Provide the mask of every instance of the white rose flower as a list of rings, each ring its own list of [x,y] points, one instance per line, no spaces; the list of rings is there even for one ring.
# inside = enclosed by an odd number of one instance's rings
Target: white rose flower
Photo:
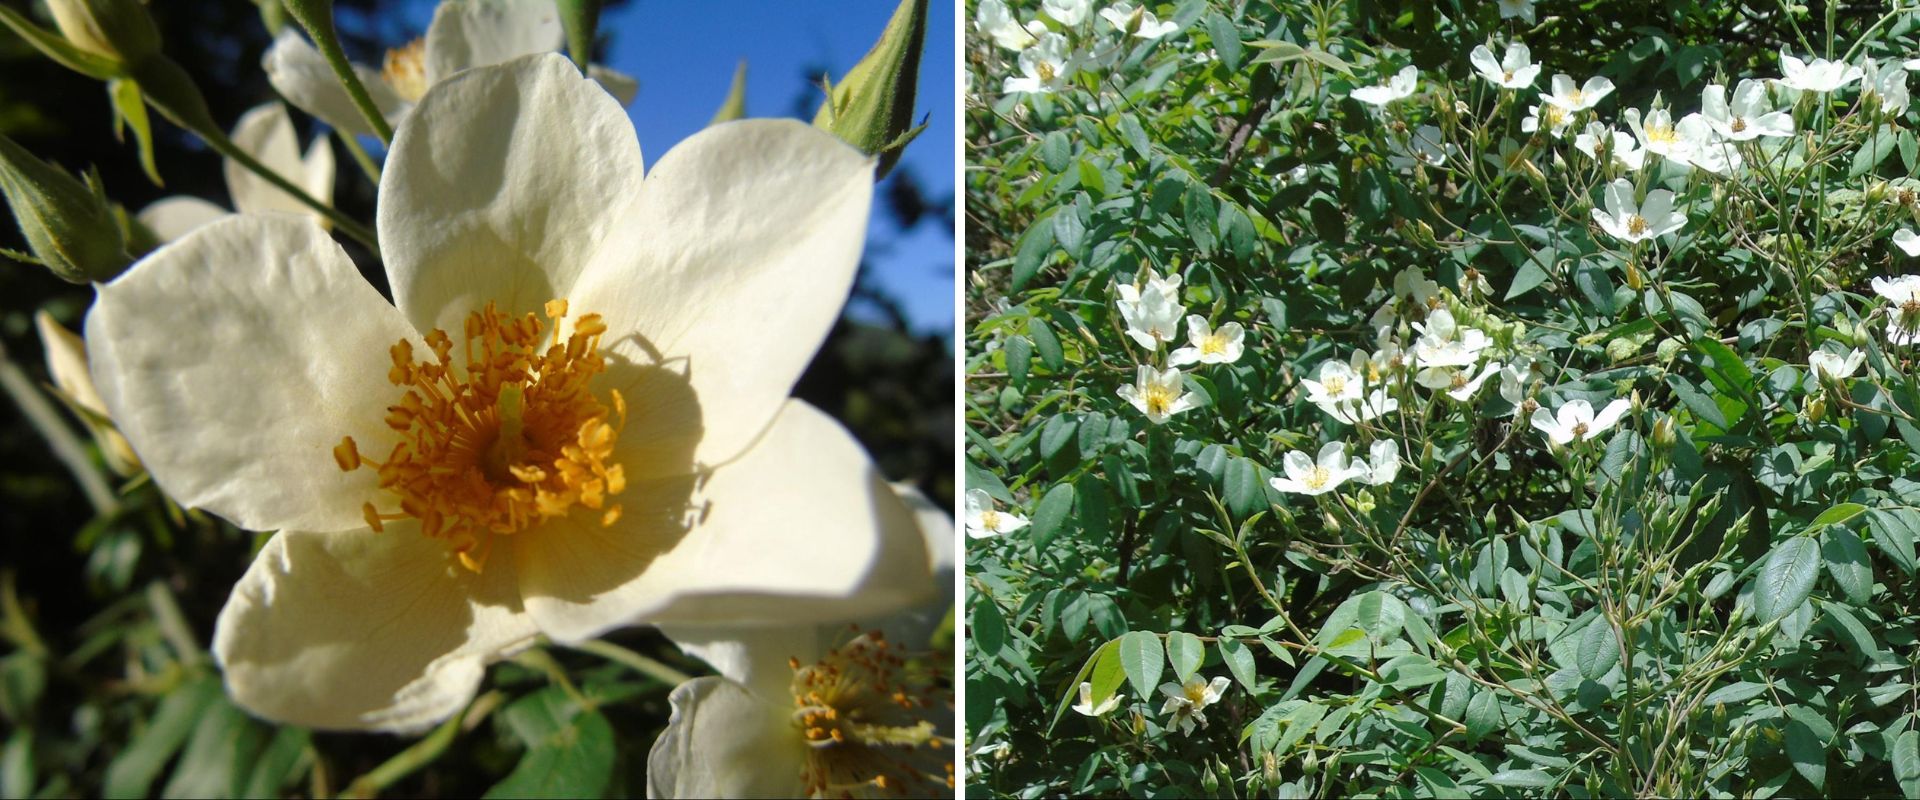
[[[1229,322],[1217,329],[1212,329],[1205,318],[1197,315],[1189,315],[1187,319],[1190,346],[1173,350],[1168,361],[1170,366],[1182,366],[1194,363],[1218,364],[1236,362],[1244,352],[1244,327],[1237,322]]]
[[[1650,240],[1678,230],[1685,224],[1685,218],[1673,211],[1671,191],[1659,189],[1649,192],[1644,203],[1636,204],[1633,199],[1634,191],[1633,184],[1624,179],[1617,179],[1604,190],[1606,210],[1592,209],[1593,219],[1609,234],[1629,244]]]
[[[1517,18],[1529,25],[1536,24],[1535,0],[1497,0],[1498,11],[1502,19]]]
[[[1862,97],[1874,97],[1878,99],[1882,110],[1886,113],[1896,115],[1903,113],[1911,102],[1905,69],[1901,63],[1893,62],[1877,67],[1873,59],[1867,58],[1862,65]]]
[[[1586,155],[1597,160],[1607,157],[1629,171],[1638,171],[1644,165],[1645,151],[1641,150],[1635,137],[1629,133],[1615,130],[1604,123],[1596,121],[1588,124],[1583,132],[1575,137],[1574,147]]]
[[[1491,339],[1480,329],[1457,325],[1450,310],[1442,308],[1433,311],[1424,323],[1415,323],[1413,327],[1422,334],[1416,341],[1414,347],[1415,364],[1423,368],[1442,368],[1469,367],[1477,363],[1482,352],[1492,345]]]
[[[1150,39],[1158,39],[1174,32],[1178,29],[1178,25],[1170,21],[1162,21],[1152,12],[1143,7],[1137,8],[1128,3],[1117,3],[1112,6],[1099,12],[1100,18],[1118,31],[1129,32],[1137,38]]]
[[[1532,426],[1542,432],[1552,443],[1562,445],[1578,440],[1591,440],[1613,427],[1630,406],[1626,399],[1617,399],[1611,402],[1596,415],[1588,402],[1583,399],[1575,399],[1564,404],[1554,413],[1543,406],[1535,410],[1531,420]]]
[[[1152,424],[1163,424],[1172,416],[1198,406],[1197,395],[1191,392],[1182,392],[1183,375],[1176,367],[1161,371],[1147,365],[1138,365],[1135,385],[1119,386],[1117,394],[1147,416]]]
[[[1068,53],[1066,38],[1058,33],[1046,32],[1040,36],[1037,42],[1021,51],[1017,59],[1022,75],[1007,78],[1002,91],[1009,94],[1018,92],[1033,93],[1050,93],[1065,87],[1074,72]]]
[[[1142,285],[1121,284],[1115,291],[1120,296],[1115,303],[1128,327],[1127,334],[1143,347],[1151,349],[1172,342],[1177,338],[1179,323],[1186,311],[1185,307],[1178,304],[1180,276],[1173,275],[1162,281],[1149,266],[1140,275]]]
[[[1415,66],[1409,65],[1403,68],[1383,84],[1356,88],[1351,91],[1349,96],[1353,99],[1365,103],[1383,107],[1391,103],[1411,96],[1416,91],[1418,71]]]
[[[1091,682],[1081,682],[1079,689],[1079,702],[1072,706],[1073,710],[1085,716],[1094,717],[1104,716],[1118,707],[1125,697],[1123,692],[1115,692],[1097,705],[1093,701],[1093,686]]]
[[[621,625],[669,622],[810,623],[894,609],[926,591],[926,554],[913,518],[845,429],[788,393],[839,314],[860,257],[872,194],[873,161],[828,134],[796,121],[750,120],[707,127],[667,153],[645,177],[633,127],[617,102],[556,53],[466,71],[428,90],[393,139],[379,192],[378,236],[394,303],[364,281],[344,251],[306,217],[245,214],[210,224],[159,250],[99,290],[85,327],[100,395],[158,486],[183,506],[205,509],[249,530],[275,531],[236,586],[216,623],[212,646],[233,700],[259,716],[310,727],[419,730],[468,702],[488,664],[543,637],[575,643]]]
[[[1336,441],[1325,444],[1312,461],[1304,451],[1289,451],[1283,458],[1282,466],[1286,477],[1270,479],[1270,484],[1279,492],[1317,495],[1330,492],[1349,479],[1365,479],[1370,473],[1369,467],[1362,463],[1350,462],[1345,443]]]
[[[1398,475],[1402,462],[1399,446],[1391,440],[1382,439],[1374,441],[1369,449],[1369,460],[1364,480],[1371,485],[1384,485],[1392,483]]]
[[[1318,404],[1321,410],[1342,423],[1352,425],[1398,410],[1400,401],[1387,395],[1383,389],[1374,389],[1363,399],[1347,402]]]
[[[1009,512],[998,511],[992,498],[984,489],[969,489],[964,496],[965,531],[970,538],[985,538],[1013,532],[1025,527],[1030,523],[1025,517]]]
[[[1823,350],[1809,353],[1809,366],[1812,371],[1828,380],[1837,381],[1843,380],[1854,375],[1863,364],[1865,359],[1865,353],[1857,347],[1844,354],[1835,353]]]
[[[260,105],[242,116],[230,136],[235,145],[270,169],[288,179],[323,204],[332,204],[335,164],[332,148],[324,136],[315,138],[304,157],[300,154],[297,137],[291,120],[283,105],[277,102]],[[230,196],[238,213],[254,213],[276,211],[310,215],[325,228],[332,223],[325,217],[239,163],[227,158],[222,165]],[[197,197],[183,195],[164,198],[145,207],[137,215],[138,221],[163,242],[172,241],[205,224],[231,215],[226,209]]]
[[[1173,717],[1166,726],[1170,729],[1178,729],[1185,735],[1190,735],[1197,721],[1202,728],[1207,724],[1203,713],[1206,708],[1217,702],[1232,682],[1225,676],[1214,677],[1210,682],[1196,674],[1182,685],[1170,682],[1161,685],[1160,690],[1167,699],[1161,710],[1162,714],[1173,713]]]
[[[1541,93],[1541,99],[1547,103],[1569,112],[1576,112],[1593,108],[1602,99],[1612,92],[1615,87],[1609,79],[1599,76],[1590,77],[1581,85],[1576,87],[1571,77],[1565,74],[1556,74],[1551,79],[1549,92]]]
[[[1888,332],[1889,344],[1900,346],[1920,343],[1920,275],[1902,275],[1890,279],[1875,277],[1871,283],[1873,290],[1893,305],[1889,315]]]
[[[1307,401],[1322,406],[1360,400],[1363,396],[1363,380],[1353,367],[1336,359],[1322,362],[1317,372],[1319,380],[1302,379],[1301,384],[1308,390]]]
[[[1541,70],[1540,66],[1532,63],[1529,48],[1521,41],[1508,44],[1502,57],[1496,61],[1492,52],[1486,45],[1478,45],[1470,54],[1470,62],[1483,78],[1503,88],[1517,89],[1531,86]]]
[[[1091,9],[1091,0],[1042,0],[1042,11],[1065,26],[1072,27],[1077,26],[1089,17]]]
[[[1716,84],[1707,86],[1703,91],[1701,113],[1719,136],[1732,141],[1749,141],[1762,136],[1779,137],[1791,135],[1795,128],[1791,114],[1772,109],[1766,81],[1743,79],[1735,88],[1731,104],[1727,102],[1726,87]]]
[[[1821,58],[1804,61],[1783,49],[1780,54],[1783,77],[1776,82],[1798,90],[1825,93],[1833,91],[1861,78],[1864,73],[1860,67]]]
[[[380,71],[354,64],[354,70],[387,123],[396,126],[430,87],[464,69],[500,64],[520,56],[552,52],[562,44],[563,32],[554,3],[544,0],[442,0],[423,38],[387,52]],[[262,65],[273,88],[296,107],[351,135],[369,135],[375,133],[319,51],[289,25],[263,55]],[[624,105],[632,101],[639,87],[632,77],[592,65],[591,76]]]
[[[1563,138],[1565,132],[1573,123],[1573,113],[1559,106],[1548,103],[1528,106],[1528,114],[1522,121],[1521,127],[1523,132],[1532,133],[1544,130],[1556,139]]]

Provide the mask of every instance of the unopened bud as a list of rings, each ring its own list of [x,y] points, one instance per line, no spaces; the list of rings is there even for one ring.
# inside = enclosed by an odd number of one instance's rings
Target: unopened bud
[[[48,0],[47,5],[61,34],[74,46],[89,53],[124,63],[137,62],[159,50],[160,38],[157,27],[141,0]]]
[[[1652,440],[1655,445],[1663,449],[1670,448],[1677,442],[1676,423],[1670,415],[1663,415],[1653,423],[1652,432]]]
[[[128,442],[113,423],[90,375],[88,357],[84,340],[61,325],[50,315],[41,310],[34,317],[44,345],[49,374],[55,388],[93,435],[107,463],[118,474],[131,477],[140,470],[141,464]]]
[[[1643,289],[1645,285],[1645,276],[1635,264],[1629,262],[1626,266],[1626,281],[1629,288],[1635,291],[1639,291]]]
[[[926,127],[912,125],[915,94],[927,24],[927,0],[902,0],[875,46],[835,85],[827,86],[827,100],[813,119],[813,126],[828,130],[867,154],[878,156],[876,179],[884,177],[898,160],[904,147]]]
[[[61,278],[73,283],[104,282],[120,274],[133,261],[127,252],[119,221],[96,178],[90,175],[85,183],[55,166],[43,162],[5,136],[0,136],[0,188],[35,258]]]
[[[1803,412],[1807,421],[1817,423],[1824,419],[1827,409],[1827,403],[1824,395],[1815,395],[1806,402]]]
[[[1316,775],[1320,767],[1320,760],[1317,756],[1317,752],[1309,748],[1305,756],[1302,761],[1302,770],[1305,775]]]

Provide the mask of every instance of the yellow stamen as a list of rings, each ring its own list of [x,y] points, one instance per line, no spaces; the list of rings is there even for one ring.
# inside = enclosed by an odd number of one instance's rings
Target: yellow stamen
[[[572,332],[562,341],[559,331],[568,307],[563,300],[545,305],[556,332],[549,342],[536,315],[508,316],[491,303],[465,320],[465,365],[454,364],[452,339],[439,329],[423,337],[435,360],[414,362],[412,345],[404,339],[392,346],[389,381],[405,391],[383,420],[401,439],[384,463],[365,458],[349,436],[332,453],[343,472],[365,467],[377,469],[380,488],[392,494],[399,513],[383,513],[371,502],[363,510],[370,527],[381,531],[383,520],[417,518],[425,535],[445,540],[461,565],[478,573],[492,549],[494,535],[512,535],[581,506],[598,512],[603,527],[618,521],[622,507],[606,501],[626,488],[623,466],[612,461],[612,449],[627,416],[624,398],[612,391],[613,413],[590,390],[589,382],[607,368],[599,345],[606,326],[597,314],[576,318]]]
[[[425,69],[425,38],[419,38],[402,47],[389,50],[385,56],[381,77],[404,101],[417,102],[424,94],[428,87]]]
[[[854,638],[811,665],[789,658],[794,675],[790,686],[796,708],[791,717],[795,730],[808,745],[801,776],[808,797],[901,795],[930,796],[951,781],[951,763],[939,753],[949,740],[937,732],[932,719],[951,716],[951,681],[930,658],[910,660],[876,630]]]

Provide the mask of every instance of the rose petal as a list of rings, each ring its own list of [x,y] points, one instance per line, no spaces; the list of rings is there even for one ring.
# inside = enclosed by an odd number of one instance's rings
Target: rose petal
[[[524,55],[553,52],[563,42],[563,31],[553,3],[521,0],[467,0],[463,2],[442,2],[437,8],[425,38],[427,79],[430,86],[466,69],[499,64]]]
[[[668,152],[648,175],[638,203],[593,260],[571,297],[574,308],[604,313],[610,331],[626,333],[610,344],[615,357],[638,365],[679,362],[691,381],[702,421],[696,456],[708,466],[720,464],[746,447],[778,411],[844,305],[863,244],[872,189],[872,161],[827,133],[788,120],[749,120],[708,127]],[[685,430],[684,424],[664,432],[636,415],[623,437],[667,439]]]
[[[361,113],[317,49],[289,26],[263,54],[262,65],[270,83],[279,94],[302,110],[351,135],[373,135],[374,129]],[[406,105],[374,70],[355,65],[354,69],[379,111],[390,120],[402,113]]]
[[[236,125],[232,137],[234,143],[274,172],[287,177],[310,191],[322,182],[301,156],[295,130],[285,107],[278,103],[268,103],[248,111]],[[235,208],[240,214],[275,211],[319,216],[309,207],[234,160],[226,159],[223,166],[225,176]],[[331,151],[323,151],[325,164],[325,194],[316,198],[330,203],[332,178]]]
[[[669,697],[672,709],[668,724],[652,747],[647,764],[647,796],[654,798],[756,797],[800,796],[806,790],[801,781],[806,756],[804,739],[789,726],[787,709],[757,698],[741,686],[715,677],[703,677],[678,686]]]
[[[149,256],[100,290],[85,325],[95,383],[114,419],[161,487],[183,505],[207,509],[247,529],[344,530],[363,526],[361,507],[377,490],[373,470],[341,471],[330,451],[350,434],[364,454],[384,456],[399,439],[381,420],[397,392],[387,381],[390,346],[413,333],[402,318],[358,273],[341,248],[307,218],[242,215],[212,223]]]
[[[471,69],[433,87],[407,117],[392,144],[379,192],[378,233],[396,303],[422,332],[436,327],[457,333],[466,315],[493,301],[509,314],[538,311],[547,300],[567,297],[575,279],[612,228],[628,219],[619,211],[633,201],[642,181],[642,160],[633,127],[622,108],[561,56],[546,54],[518,58],[504,65]]]
[[[229,211],[215,204],[197,197],[187,196],[174,196],[157,201],[147,206],[137,214],[137,221],[162,242],[171,242],[204,225],[231,215]]]
[[[489,662],[531,643],[538,632],[518,604],[510,560],[491,561],[478,576],[451,562],[445,544],[422,535],[411,520],[388,524],[383,533],[366,530],[326,533],[285,530],[269,540],[234,589],[215,626],[214,653],[224,669],[229,693],[238,704],[260,715],[282,722],[321,728],[417,730],[453,714],[471,698]]]
[[[618,625],[675,622],[687,624],[802,624],[877,615],[923,600],[933,589],[925,546],[911,512],[896,496],[849,433],[822,413],[798,401],[789,403],[763,437],[737,461],[713,472],[695,492],[693,476],[642,482],[616,498],[626,510],[617,526],[601,527],[597,520],[572,519],[513,537],[527,607],[548,635],[562,642],[583,639]]]

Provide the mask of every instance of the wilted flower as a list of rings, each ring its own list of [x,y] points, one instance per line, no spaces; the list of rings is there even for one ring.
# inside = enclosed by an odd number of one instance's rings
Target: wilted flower
[[[1197,721],[1201,727],[1206,726],[1203,710],[1217,701],[1232,682],[1225,676],[1214,677],[1210,683],[1197,674],[1187,680],[1184,685],[1170,682],[1163,684],[1159,689],[1167,699],[1161,710],[1161,714],[1174,713],[1173,717],[1168,723],[1168,728],[1177,728],[1184,734],[1190,735]]]
[[[554,4],[537,2],[489,2],[485,0],[443,0],[436,9],[426,35],[400,48],[389,50],[379,71],[355,64],[354,70],[386,122],[397,126],[430,87],[463,70],[498,64],[526,55],[551,52],[560,46],[564,35]],[[373,134],[372,128],[319,51],[289,25],[267,50],[261,63],[273,87],[287,101],[336,128],[354,135]],[[639,86],[633,78],[594,65],[591,76],[624,105],[631,102]]]
[[[1636,243],[1653,239],[1680,229],[1685,224],[1685,218],[1673,211],[1671,191],[1659,189],[1649,192],[1644,203],[1635,204],[1633,184],[1624,179],[1618,179],[1608,185],[1604,193],[1606,210],[1592,209],[1593,219],[1609,234],[1628,243]]]
[[[1851,377],[1864,363],[1865,353],[1859,349],[1855,348],[1844,354],[1822,350],[1809,353],[1809,368],[1826,380],[1837,381]]]
[[[1058,33],[1046,32],[1041,35],[1036,43],[1022,50],[1017,59],[1022,76],[1007,78],[1003,88],[1004,92],[1049,93],[1065,87],[1073,72],[1067,49],[1066,38]]]
[[[316,137],[303,158],[300,153],[293,124],[283,104],[275,102],[256,107],[242,116],[232,132],[232,142],[269,169],[289,179],[321,203],[331,203],[335,176],[334,156],[326,136]],[[288,212],[312,216],[323,228],[331,225],[328,219],[234,160],[227,159],[223,168],[230,196],[237,213]],[[140,211],[136,219],[163,242],[172,241],[205,224],[231,215],[226,209],[194,196],[173,196],[156,201]]]
[[[1395,101],[1409,97],[1416,91],[1418,71],[1414,65],[1408,65],[1395,74],[1386,82],[1380,85],[1355,88],[1349,93],[1351,98],[1361,102],[1383,107]]]
[[[1783,77],[1777,81],[1782,84],[1799,90],[1823,93],[1834,91],[1862,77],[1863,71],[1860,67],[1816,57],[1810,62],[1803,61],[1783,49],[1780,54]]]
[[[1599,76],[1590,77],[1583,85],[1576,87],[1571,77],[1565,74],[1555,74],[1551,80],[1549,92],[1540,94],[1543,101],[1570,112],[1576,112],[1592,108],[1602,99],[1613,91],[1615,87],[1609,79]]]
[[[1096,706],[1093,702],[1093,686],[1091,682],[1081,682],[1079,689],[1079,702],[1071,707],[1077,712],[1085,716],[1094,717],[1103,716],[1118,707],[1125,697],[1124,693],[1116,691]]]
[[[1562,445],[1578,440],[1590,440],[1611,429],[1631,405],[1627,399],[1617,399],[1611,402],[1596,415],[1588,402],[1583,399],[1574,399],[1564,404],[1554,413],[1543,407],[1536,409],[1531,420],[1532,426],[1542,432],[1553,444]]]
[[[750,120],[712,126],[674,147],[646,175],[630,121],[617,102],[557,53],[467,71],[429,90],[393,139],[380,188],[380,245],[394,303],[365,282],[345,252],[308,218],[244,214],[199,228],[101,287],[86,327],[95,381],[112,416],[167,496],[252,530],[272,531],[216,621],[213,645],[232,699],[258,715],[311,727],[420,729],[464,706],[490,663],[543,637],[575,643],[621,625],[707,620],[808,623],[878,612],[925,591],[927,559],[912,516],[843,427],[788,394],[841,310],[860,257],[872,194],[874,160],[800,121]]]
[[[1920,275],[1902,275],[1891,279],[1877,277],[1872,280],[1871,285],[1874,291],[1893,305],[1888,324],[1888,343],[1898,346],[1920,343]]]
[[[1226,323],[1217,330],[1212,329],[1205,318],[1197,315],[1189,315],[1187,319],[1190,346],[1173,350],[1168,359],[1169,366],[1182,366],[1193,363],[1232,363],[1237,361],[1243,353],[1244,328],[1237,322]]]
[[[1762,136],[1778,137],[1792,135],[1795,123],[1789,112],[1772,110],[1766,82],[1743,78],[1734,90],[1732,103],[1728,104],[1725,86],[1715,84],[1707,86],[1702,93],[1702,115],[1720,136],[1733,141],[1747,141]]]
[[[967,535],[971,538],[986,538],[1016,531],[1029,525],[1027,518],[1010,512],[1003,512],[996,510],[994,501],[986,491],[981,489],[969,489],[964,496],[964,519]]]
[[[1136,384],[1119,386],[1118,395],[1143,413],[1153,424],[1163,424],[1172,416],[1197,406],[1197,395],[1191,392],[1182,392],[1183,376],[1179,369],[1170,367],[1163,372],[1147,365],[1139,365],[1137,369]]]
[[[1476,46],[1470,54],[1470,62],[1483,78],[1503,88],[1516,89],[1528,87],[1533,83],[1542,68],[1531,62],[1529,47],[1520,42],[1511,42],[1506,48],[1502,57],[1496,61],[1491,50],[1485,45]]]
[[[1341,483],[1351,479],[1364,479],[1371,472],[1365,464],[1350,462],[1345,443],[1336,441],[1325,444],[1314,459],[1310,460],[1305,452],[1296,450],[1288,452],[1283,458],[1282,466],[1286,477],[1270,479],[1270,483],[1278,492],[1319,495],[1335,490]]]

